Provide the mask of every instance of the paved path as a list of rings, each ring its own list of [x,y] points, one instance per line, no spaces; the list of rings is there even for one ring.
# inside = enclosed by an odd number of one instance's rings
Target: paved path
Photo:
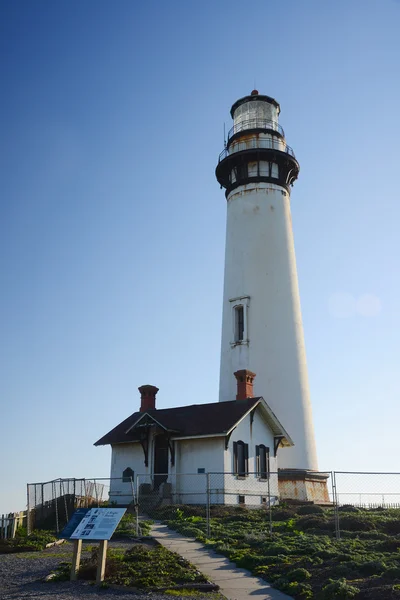
[[[220,592],[229,600],[294,600],[290,597],[273,588],[266,582],[260,578],[251,575],[247,570],[238,568],[228,559],[205,547],[191,538],[186,538],[171,530],[166,525],[156,524],[152,526],[151,535],[168,549],[181,555],[193,564],[214,583],[220,585]]]

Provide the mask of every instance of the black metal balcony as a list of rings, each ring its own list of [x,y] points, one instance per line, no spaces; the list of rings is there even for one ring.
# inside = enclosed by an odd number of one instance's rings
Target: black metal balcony
[[[294,158],[295,158],[295,154],[292,148],[287,145],[285,141],[279,138],[255,138],[251,140],[247,140],[242,142],[238,141],[226,148],[220,153],[218,162],[220,162],[229,156],[244,150],[261,149],[267,149],[276,150],[287,154]]]
[[[270,120],[258,118],[253,119],[249,119],[241,121],[236,124],[232,127],[228,133],[228,145],[231,138],[240,133],[247,130],[260,130],[273,131],[279,133],[283,138],[285,134],[283,129],[278,122]]]

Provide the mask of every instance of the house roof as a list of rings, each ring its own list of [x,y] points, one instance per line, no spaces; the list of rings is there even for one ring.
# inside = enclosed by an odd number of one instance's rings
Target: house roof
[[[220,402],[186,406],[164,409],[152,409],[145,412],[135,412],[96,442],[95,446],[139,441],[140,437],[141,424],[151,421],[157,424],[170,433],[172,438],[209,436],[216,435],[227,435],[256,405],[261,405],[264,416],[274,435],[283,437],[283,445],[293,445],[292,441],[272,411],[261,397],[236,401]]]

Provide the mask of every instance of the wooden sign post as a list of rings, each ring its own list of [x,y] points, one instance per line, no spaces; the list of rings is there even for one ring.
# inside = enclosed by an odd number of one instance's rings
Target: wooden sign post
[[[125,508],[120,508],[109,507],[105,508],[78,509],[72,516],[68,523],[60,534],[65,539],[69,539],[74,541],[72,565],[70,577],[71,581],[77,580],[79,571],[82,547],[82,540],[89,541],[97,540],[99,543],[99,549],[96,580],[96,584],[100,584],[104,582],[108,541],[114,532],[126,510]]]
[[[99,548],[98,563],[97,567],[96,584],[100,585],[99,584],[104,581],[105,570],[106,564],[106,560],[108,541],[106,540],[101,540],[100,543]]]
[[[70,576],[70,580],[73,581],[77,580],[78,573],[80,566],[80,562],[82,546],[82,539],[77,539],[75,540],[74,541],[73,552],[71,572]]]

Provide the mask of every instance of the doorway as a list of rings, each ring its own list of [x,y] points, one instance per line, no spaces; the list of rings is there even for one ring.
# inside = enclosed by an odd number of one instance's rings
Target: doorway
[[[168,454],[169,452],[167,435],[163,434],[155,435],[154,444],[154,485],[155,489],[158,489],[162,483],[168,479]]]

